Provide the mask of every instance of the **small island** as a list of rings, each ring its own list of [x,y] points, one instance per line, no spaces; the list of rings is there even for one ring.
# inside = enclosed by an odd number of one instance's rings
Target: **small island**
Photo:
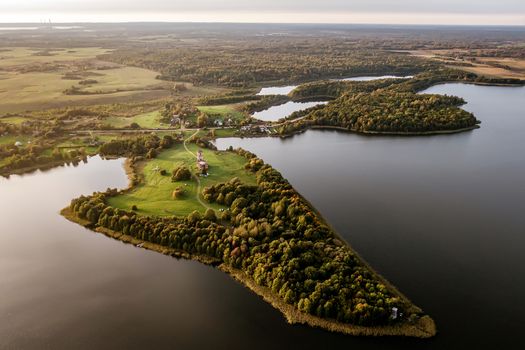
[[[432,337],[437,333],[434,321],[376,272],[329,226],[315,209],[274,169],[253,154],[242,149],[218,151],[193,135],[183,140],[170,137],[147,136],[125,141],[125,149],[120,141],[109,142],[100,150],[107,155],[122,155],[122,150],[127,150],[127,168],[130,179],[130,187],[122,191],[110,190],[74,199],[61,213],[68,219],[95,231],[136,246],[179,258],[191,259],[217,267],[254,292],[283,313],[289,323],[304,324],[350,335]]]

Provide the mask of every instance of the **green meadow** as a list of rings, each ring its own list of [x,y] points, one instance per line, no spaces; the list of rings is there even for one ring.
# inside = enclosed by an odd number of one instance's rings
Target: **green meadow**
[[[198,185],[194,178],[187,181],[172,182],[171,177],[172,170],[184,164],[196,174],[195,160],[194,154],[200,149],[195,144],[188,144],[188,148],[193,154],[188,153],[181,144],[171,149],[164,151],[154,159],[147,161],[144,165],[139,167],[143,180],[138,186],[123,194],[109,199],[109,205],[130,211],[134,204],[138,207],[137,213],[152,216],[185,216],[196,210],[204,214],[206,209],[197,199],[197,195],[202,196],[201,192],[197,194]],[[204,159],[209,163],[209,177],[199,177],[201,184],[201,191],[206,187],[217,183],[226,182],[235,177],[248,184],[256,184],[256,179],[254,174],[244,169],[247,159],[232,152],[216,151],[203,149]],[[183,188],[185,193],[181,199],[173,199],[172,194],[177,187]],[[207,203],[208,206],[216,210],[226,207],[220,205]],[[159,170],[166,170],[168,175],[161,175]]]

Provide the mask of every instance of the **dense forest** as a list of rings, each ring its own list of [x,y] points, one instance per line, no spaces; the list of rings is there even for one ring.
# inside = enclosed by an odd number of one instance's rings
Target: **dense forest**
[[[424,60],[409,55],[379,50],[363,49],[362,45],[350,40],[310,38],[306,39],[296,38],[273,38],[263,37],[255,41],[238,39],[233,42],[211,42],[205,47],[197,45],[174,48],[121,49],[100,58],[122,64],[142,67],[161,72],[161,79],[176,81],[187,81],[198,85],[207,84],[235,87],[247,87],[266,82],[284,82],[288,83],[320,80],[326,78],[338,78],[369,74],[397,74],[402,75],[420,72],[436,66],[434,62]]]
[[[314,126],[324,126],[339,127],[357,132],[388,132],[411,133],[462,129],[475,126],[478,122],[472,114],[458,107],[466,102],[462,99],[457,97],[434,95],[425,95],[385,90],[378,90],[371,93],[346,94],[334,101],[309,113],[305,118],[297,122],[291,122],[280,127],[279,134],[284,134]]]
[[[377,275],[369,270],[347,245],[338,238],[305,201],[278,172],[251,153],[241,150],[235,151],[247,158],[246,168],[257,175],[257,186],[246,185],[236,178],[226,183],[219,184],[203,189],[204,200],[225,205],[228,209],[219,214],[210,209],[204,214],[195,211],[187,217],[156,218],[143,216],[110,207],[106,202],[108,196],[118,195],[118,191],[109,191],[75,199],[71,202],[70,210],[80,218],[89,221],[94,227],[102,227],[127,234],[140,239],[194,254],[204,255],[246,273],[259,285],[270,288],[274,295],[305,313],[350,324],[373,326],[390,324],[408,320],[415,321],[420,317],[409,303],[393,293]],[[392,307],[398,308],[405,315],[395,320],[391,319]]]
[[[421,94],[416,93],[437,83],[451,81],[479,83],[478,75],[447,69],[441,69],[429,73],[425,72],[411,79],[386,79],[364,82],[326,81],[301,85],[291,93],[292,98],[303,97],[322,96],[333,99],[330,103],[297,113],[289,117],[291,121],[279,126],[279,134],[284,135],[303,130],[313,126],[337,127],[356,132],[369,133],[414,133],[456,130],[473,127],[480,122],[470,113],[458,107],[466,103],[461,97]],[[297,121],[292,120],[299,117],[305,117]]]
[[[328,100],[337,98],[345,93],[349,93],[353,94],[358,93],[366,93],[374,91],[381,88],[390,87],[407,81],[407,79],[377,79],[379,80],[363,81],[325,81],[313,82],[300,85],[290,93],[290,97],[294,100],[302,100],[306,99],[319,100]]]

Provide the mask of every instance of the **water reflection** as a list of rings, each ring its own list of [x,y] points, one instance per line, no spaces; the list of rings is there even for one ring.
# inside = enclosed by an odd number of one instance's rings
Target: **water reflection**
[[[414,346],[415,349],[444,349],[474,347],[485,348],[512,347],[521,342],[521,331],[525,325],[525,305],[520,298],[525,294],[525,281],[520,276],[525,275],[525,218],[522,213],[525,200],[525,137],[525,87],[494,87],[459,84],[445,84],[430,88],[424,92],[457,95],[469,101],[464,108],[475,113],[482,122],[480,129],[461,134],[418,137],[372,137],[329,131],[312,131],[287,139],[220,139],[217,143],[220,149],[231,145],[252,151],[281,171],[302,194],[314,204],[328,220],[368,262],[435,318],[440,334],[432,341]],[[403,349],[410,348],[410,344],[403,344]],[[376,348],[369,344],[363,348]]]
[[[292,91],[300,85],[289,85],[287,86],[282,86],[268,87],[262,88],[260,92],[256,94],[262,96],[267,95],[287,95]],[[364,76],[352,77],[340,79],[332,79],[338,82],[338,80],[343,81],[367,81],[383,79],[392,78],[411,78],[414,76],[407,76],[385,75],[380,76]]]
[[[241,146],[254,152],[280,170],[302,194],[306,196],[369,263],[436,319],[440,333],[432,340],[388,338],[354,338],[305,327],[288,325],[280,314],[262,300],[221,272],[194,262],[177,260],[130,246],[94,233],[62,218],[57,212],[73,197],[109,187],[125,187],[127,183],[121,160],[104,161],[96,156],[78,167],[69,166],[0,180],[0,343],[2,348],[51,349],[133,348],[234,349],[248,346],[252,349],[315,349],[352,347],[362,349],[419,349],[516,348],[525,324],[525,282],[521,276],[525,275],[525,219],[523,215],[525,164],[525,115],[525,88],[486,87],[456,84],[432,87],[428,92],[460,95],[469,102],[465,107],[482,120],[482,128],[468,133],[422,137],[370,137],[326,131],[312,131],[284,140],[277,138],[241,139],[218,139],[218,146]]]
[[[296,102],[290,101],[283,104],[277,106],[273,106],[265,110],[253,113],[252,117],[259,120],[268,121],[277,121],[282,118],[288,117],[294,112],[302,110],[321,104],[325,104],[328,102]]]

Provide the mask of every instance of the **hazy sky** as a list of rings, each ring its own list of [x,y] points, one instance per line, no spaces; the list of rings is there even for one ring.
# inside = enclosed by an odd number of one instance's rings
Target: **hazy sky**
[[[37,22],[50,19],[54,22],[172,21],[240,22],[340,23],[470,24],[496,24],[525,25],[525,0],[352,0],[170,0],[0,0],[0,22]]]

